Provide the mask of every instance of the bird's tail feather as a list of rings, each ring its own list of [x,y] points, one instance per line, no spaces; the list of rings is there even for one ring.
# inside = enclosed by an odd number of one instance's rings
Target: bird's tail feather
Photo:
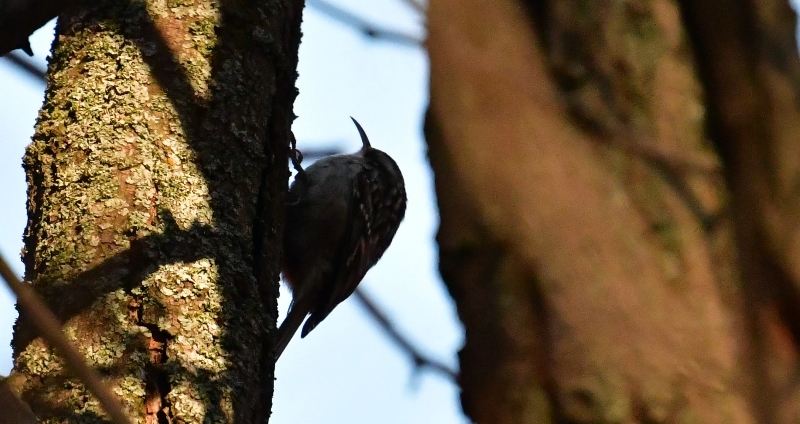
[[[307,308],[298,307],[298,304],[293,304],[284,320],[278,330],[277,343],[275,349],[275,360],[277,361],[293,336],[297,331],[308,313]]]

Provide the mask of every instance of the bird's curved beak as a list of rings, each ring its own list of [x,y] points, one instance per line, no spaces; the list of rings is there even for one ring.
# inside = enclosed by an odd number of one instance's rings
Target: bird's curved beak
[[[372,148],[369,140],[364,130],[360,124],[351,116],[351,119],[354,123],[360,135],[362,143],[362,147],[361,151],[362,153],[367,151],[371,149]]]

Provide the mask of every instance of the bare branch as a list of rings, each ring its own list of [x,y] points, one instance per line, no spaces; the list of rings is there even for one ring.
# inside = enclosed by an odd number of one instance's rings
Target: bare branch
[[[3,56],[16,49],[21,49],[32,57],[32,53],[28,39],[32,33],[57,16],[63,11],[80,3],[81,0],[1,0],[0,5],[0,56]]]
[[[12,52],[3,57],[6,59],[25,73],[41,82],[45,82],[46,71],[40,68],[29,59],[16,52]]]
[[[422,45],[423,41],[411,35],[388,29],[379,28],[367,21],[348,11],[321,0],[308,0],[307,4],[313,7],[320,12],[337,21],[358,31],[371,38],[378,39],[403,45],[418,47]]]
[[[421,14],[425,14],[426,10],[426,6],[424,5],[420,2],[416,0],[400,0],[404,3],[413,9]]]
[[[336,147],[322,147],[324,148],[310,149],[304,149],[303,157],[306,159],[317,160],[327,156],[329,156],[343,153],[341,149]]]
[[[53,314],[38,297],[31,288],[21,282],[9,267],[4,257],[0,254],[0,274],[17,298],[19,304],[26,313],[30,315],[34,324],[44,339],[59,352],[72,372],[81,379],[88,389],[98,400],[103,408],[115,424],[130,424],[131,422],[116,399],[101,380],[100,375],[87,365],[82,354],[74,347],[70,343],[64,335],[57,319]]]
[[[8,385],[4,379],[0,376],[0,411],[2,411],[4,423],[13,424],[37,424],[36,418],[29,408]]]
[[[81,0],[1,0],[0,5],[0,57],[16,49],[21,49],[32,57],[32,53],[28,39],[31,34],[50,20],[55,18],[66,9],[81,3]],[[329,17],[361,32],[368,37],[404,45],[421,46],[423,41],[411,35],[388,29],[380,28],[350,12],[321,0],[309,0],[308,4]],[[415,0],[402,0],[415,10],[421,13],[425,13],[425,7]]]
[[[459,381],[458,371],[452,369],[448,366],[423,354],[420,349],[413,345],[411,341],[401,333],[370,297],[365,293],[363,289],[359,288],[354,293],[353,297],[359,301],[369,314],[385,332],[390,339],[403,351],[410,356],[416,369],[429,368],[455,383]]]
[[[698,197],[683,177],[688,174],[697,174],[712,175],[721,173],[721,165],[715,155],[696,152],[680,151],[669,151],[660,146],[646,134],[632,131],[620,125],[617,129],[617,136],[612,136],[607,141],[609,145],[631,155],[639,158],[659,173],[664,180],[675,192],[698,221],[702,228],[706,231],[711,231],[719,221],[723,213],[718,211],[713,213],[708,212]]]

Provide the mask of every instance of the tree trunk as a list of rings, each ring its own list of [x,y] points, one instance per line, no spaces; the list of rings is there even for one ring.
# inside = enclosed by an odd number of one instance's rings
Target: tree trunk
[[[441,217],[439,237],[441,271],[467,331],[460,357],[463,410],[477,423],[672,423],[790,423],[798,421],[796,368],[799,319],[795,317],[800,283],[798,263],[798,167],[800,70],[795,42],[793,14],[785,1],[607,1],[431,0],[428,14],[431,98],[426,127]]]
[[[269,2],[105,2],[93,8],[60,17],[48,73],[48,86],[33,140],[23,160],[29,182],[28,223],[24,238],[25,277],[63,321],[65,332],[92,365],[101,371],[136,423],[267,422],[271,406],[274,364],[272,342],[275,326],[284,197],[288,175],[287,163],[303,0],[278,0]],[[10,380],[40,420],[51,422],[100,422],[104,414],[76,377],[67,373],[60,358],[39,339],[28,318],[22,312],[13,332],[14,368]]]

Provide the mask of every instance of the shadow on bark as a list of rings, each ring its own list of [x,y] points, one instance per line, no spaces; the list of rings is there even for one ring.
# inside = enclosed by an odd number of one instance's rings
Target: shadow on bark
[[[34,285],[63,323],[88,310],[99,297],[122,288],[134,298],[132,291],[162,265],[208,258],[219,265],[219,283],[223,298],[221,316],[230,317],[219,344],[234,355],[235,375],[210,375],[204,370],[191,370],[165,357],[148,368],[146,379],[168,382],[170,375],[192,376],[197,384],[212,387],[206,400],[207,415],[217,412],[222,391],[231,389],[238,393],[233,411],[237,422],[264,422],[270,413],[274,370],[270,332],[277,318],[276,298],[283,201],[288,175],[286,160],[291,133],[292,106],[296,91],[294,87],[303,0],[282,2],[283,8],[265,17],[258,3],[227,0],[220,3],[220,26],[216,28],[217,42],[212,56],[208,99],[195,98],[195,91],[163,31],[149,15],[143,2],[109,3],[60,18],[57,31],[70,31],[73,25],[91,27],[106,22],[117,22],[121,35],[138,46],[157,86],[166,94],[177,113],[188,145],[195,153],[209,189],[210,206],[215,222],[213,227],[195,223],[189,228],[181,230],[168,210],[159,210],[158,217],[164,233],[141,237],[129,234],[130,247],[60,284]],[[14,345],[15,357],[37,337],[23,313],[15,326]],[[26,280],[35,282],[44,269],[35,269],[33,258],[38,240],[33,236],[26,238]],[[142,304],[132,305],[143,326],[158,332],[158,310],[144,311]],[[164,407],[167,384],[148,384],[148,397],[156,393]],[[261,144],[246,143],[230,133],[234,124]],[[229,72],[224,65],[229,58],[241,58],[242,73]],[[42,382],[44,393],[65,383],[60,377]],[[251,34],[265,26],[272,31],[271,40],[259,39]],[[232,264],[246,262],[252,275],[238,274]],[[119,365],[102,370],[108,376],[126,367],[123,359]],[[42,219],[40,198],[30,222]],[[37,411],[42,399],[26,398]],[[58,413],[56,402],[43,409]],[[247,316],[249,307],[259,312],[255,317]],[[163,334],[162,343],[169,343],[170,334]],[[256,49],[265,49],[266,54],[251,54]],[[242,225],[241,218],[249,217],[250,221]]]

